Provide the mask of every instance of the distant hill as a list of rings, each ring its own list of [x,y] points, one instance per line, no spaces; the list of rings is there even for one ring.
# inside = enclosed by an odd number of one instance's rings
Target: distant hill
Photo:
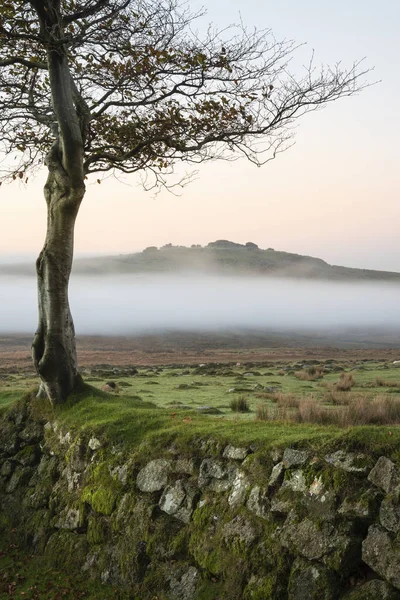
[[[141,273],[173,273],[189,271],[193,273],[237,275],[252,275],[345,281],[353,280],[366,281],[388,281],[400,283],[400,273],[383,271],[349,268],[331,265],[321,259],[302,255],[275,250],[271,248],[263,250],[253,243],[240,244],[226,240],[218,240],[205,246],[194,245],[190,247],[167,245],[160,248],[148,247],[142,252],[125,255],[75,259],[73,270],[75,274],[92,275]],[[0,265],[0,274],[16,274],[27,275],[33,273],[33,265],[17,265]]]

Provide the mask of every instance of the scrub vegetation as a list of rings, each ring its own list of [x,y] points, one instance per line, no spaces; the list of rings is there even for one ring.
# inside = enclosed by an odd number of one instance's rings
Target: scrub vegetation
[[[350,426],[385,425],[392,427],[400,423],[400,368],[386,361],[329,359],[320,361],[246,363],[157,366],[136,368],[127,366],[118,368],[106,365],[83,369],[85,384],[82,389],[71,397],[64,408],[51,409],[43,406],[44,411],[54,412],[70,427],[76,426],[103,431],[107,431],[107,435],[131,445],[146,439],[149,447],[175,437],[183,439],[196,433],[221,436],[238,441],[273,440],[288,444],[300,439],[336,435],[339,430]],[[34,389],[37,382],[33,374],[17,372],[2,373],[0,381],[0,411],[4,409],[24,394]],[[394,431],[384,429],[382,435],[392,438]]]

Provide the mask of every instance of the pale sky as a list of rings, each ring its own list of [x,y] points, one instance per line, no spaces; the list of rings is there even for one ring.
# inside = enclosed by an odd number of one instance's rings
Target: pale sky
[[[163,192],[155,198],[142,190],[137,177],[125,177],[124,183],[113,179],[89,186],[77,222],[75,250],[77,254],[112,253],[127,253],[141,250],[149,245],[206,243],[221,238],[241,242],[252,241],[263,247],[317,256],[333,264],[400,271],[400,190],[398,161],[400,76],[399,64],[400,46],[398,32],[400,21],[400,2],[396,0],[337,0],[333,2],[317,0],[288,0],[274,3],[263,0],[224,0],[199,2],[192,0],[188,3],[196,10],[202,3],[208,10],[208,19],[220,27],[239,20],[239,12],[246,25],[271,28],[278,39],[287,38],[308,43],[299,58],[306,60],[313,48],[317,62],[332,63],[342,61],[344,67],[365,56],[367,66],[376,68],[368,79],[383,81],[355,97],[341,100],[316,113],[312,113],[299,121],[295,146],[261,169],[245,162],[208,164],[201,167],[197,179],[182,191],[179,198]],[[41,190],[45,177],[44,171],[25,189],[18,184],[0,187],[0,256],[22,254],[35,255],[41,250],[45,232],[45,204]]]

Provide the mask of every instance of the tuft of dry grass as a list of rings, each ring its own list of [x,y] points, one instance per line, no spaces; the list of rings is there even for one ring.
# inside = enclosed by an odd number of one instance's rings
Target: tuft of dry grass
[[[267,421],[271,420],[270,418],[271,408],[266,404],[258,404],[256,408],[256,419],[258,420]]]
[[[300,400],[296,409],[289,410],[286,406],[269,407],[268,405],[261,405],[257,407],[256,419],[261,420],[279,420],[300,423],[310,423],[324,425],[335,425],[341,427],[368,425],[393,425],[400,424],[400,399],[381,394],[371,399],[361,395],[351,396],[347,405],[339,405],[332,407],[321,406],[313,395]]]
[[[313,423],[317,424],[328,425],[332,423],[332,416],[333,410],[322,406],[312,397],[307,397],[300,404],[299,409],[293,417],[295,422],[302,423]]]
[[[331,404],[335,406],[340,406],[347,405],[354,400],[354,394],[348,393],[349,392],[338,391],[336,387],[332,386],[324,392],[324,402]]]
[[[318,384],[319,387],[328,388],[332,385],[329,382],[325,381],[320,381]]]
[[[312,367],[308,367],[306,370],[298,371],[294,372],[294,376],[300,380],[305,381],[315,381],[319,379],[323,376],[323,371],[324,371],[322,367],[310,366]]]
[[[400,384],[386,380],[380,377],[377,377],[374,382],[373,385],[375,387],[383,387],[396,388],[400,386]]]
[[[272,407],[266,404],[261,404],[256,407],[256,419],[263,421],[289,421],[288,413],[287,409],[277,406]]]
[[[268,392],[258,392],[253,395],[256,397],[256,398],[265,400],[269,400],[273,402],[275,401],[276,393]]]
[[[339,380],[335,385],[336,390],[339,391],[344,391],[342,392],[350,391],[355,384],[356,383],[351,373],[342,373],[340,376]]]
[[[400,399],[388,395],[380,394],[371,399],[360,396],[346,408],[348,413],[344,415],[346,425],[353,425],[358,424],[362,425],[371,424],[379,425],[392,424],[400,424]]]
[[[250,412],[250,407],[247,398],[242,395],[238,397],[231,400],[230,405],[229,405],[232,411],[241,413]]]
[[[277,392],[273,393],[261,392],[254,395],[260,399],[267,400],[281,407],[292,408],[297,408],[299,404],[299,398],[295,394],[289,393]]]
[[[276,392],[274,400],[280,408],[299,408],[300,398],[294,394],[288,393]]]

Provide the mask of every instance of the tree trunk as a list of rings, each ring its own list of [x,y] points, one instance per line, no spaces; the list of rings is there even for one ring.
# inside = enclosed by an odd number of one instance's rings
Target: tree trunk
[[[38,287],[39,322],[32,346],[32,356],[35,367],[41,379],[40,395],[46,395],[53,405],[62,403],[74,389],[80,380],[77,367],[75,336],[74,327],[68,300],[68,286],[73,257],[73,245],[75,221],[85,190],[84,181],[79,185],[73,185],[58,159],[54,160],[54,156],[48,160],[49,174],[44,190],[47,206],[47,233],[45,243],[36,263]]]

